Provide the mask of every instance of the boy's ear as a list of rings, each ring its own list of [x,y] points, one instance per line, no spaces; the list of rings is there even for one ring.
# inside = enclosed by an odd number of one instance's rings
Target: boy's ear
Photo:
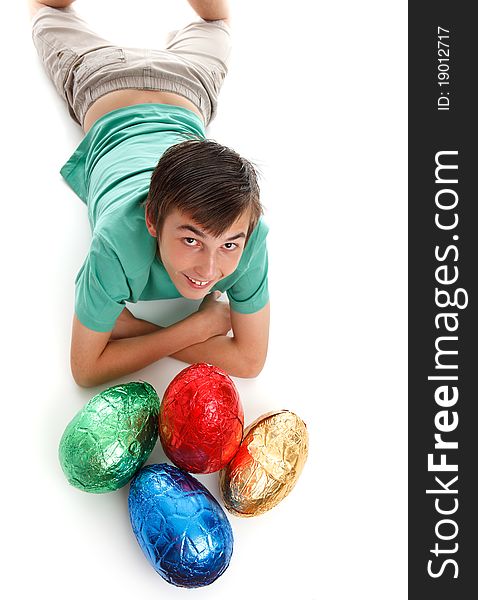
[[[146,206],[145,213],[145,218],[146,226],[150,235],[154,237],[155,238],[157,237],[156,232],[156,227],[155,225],[150,218],[149,213],[147,208]]]

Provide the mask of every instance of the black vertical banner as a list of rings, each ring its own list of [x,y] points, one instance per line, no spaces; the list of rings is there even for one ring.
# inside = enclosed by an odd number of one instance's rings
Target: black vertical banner
[[[433,0],[409,3],[409,553],[409,599],[462,600],[475,597],[478,578],[477,522],[478,508],[478,395],[473,378],[478,377],[477,310],[478,216],[478,144],[476,75],[478,59],[476,22],[472,15],[475,3]]]

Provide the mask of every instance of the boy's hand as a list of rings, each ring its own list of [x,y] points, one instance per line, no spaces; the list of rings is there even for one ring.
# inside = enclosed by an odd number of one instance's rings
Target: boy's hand
[[[205,296],[198,309],[198,314],[202,315],[202,321],[206,329],[207,338],[219,335],[226,335],[232,329],[231,320],[230,309],[228,304],[219,300],[221,292],[217,290]]]

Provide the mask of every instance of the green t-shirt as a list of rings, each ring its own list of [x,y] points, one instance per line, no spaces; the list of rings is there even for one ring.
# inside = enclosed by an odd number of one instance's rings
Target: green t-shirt
[[[82,324],[93,330],[102,332],[111,331],[126,302],[176,298],[180,295],[167,273],[156,251],[157,243],[147,230],[143,203],[147,196],[152,174],[162,154],[171,146],[191,137],[205,138],[205,129],[199,117],[185,108],[161,104],[141,104],[115,110],[98,119],[61,170],[62,175],[73,190],[87,206],[92,238],[89,253],[76,278],[75,312]],[[235,271],[217,283],[213,289],[227,292],[232,310],[242,313],[254,313],[264,307],[268,300],[267,273],[268,269],[266,239],[268,228],[261,219],[249,239]]]

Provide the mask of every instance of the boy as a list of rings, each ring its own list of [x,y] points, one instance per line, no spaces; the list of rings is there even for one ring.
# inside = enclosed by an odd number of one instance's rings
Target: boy
[[[71,347],[71,366],[74,379],[80,386],[94,386],[140,369],[168,355],[186,362],[210,362],[239,377],[254,377],[261,371],[267,354],[269,323],[266,234],[255,171],[251,164],[230,149],[206,139],[205,128],[215,114],[218,94],[226,72],[230,48],[228,0],[187,0],[201,20],[173,34],[164,51],[119,48],[92,32],[71,8],[72,0],[30,0],[34,42],[40,57],[58,91],[66,101],[72,118],[82,126],[86,136],[61,171],[66,181],[87,206],[93,236],[90,251],[76,279],[76,294]],[[134,317],[124,303],[182,296],[191,299],[203,299],[197,312],[179,322],[164,328]],[[230,305],[218,300],[222,291],[227,292]]]

